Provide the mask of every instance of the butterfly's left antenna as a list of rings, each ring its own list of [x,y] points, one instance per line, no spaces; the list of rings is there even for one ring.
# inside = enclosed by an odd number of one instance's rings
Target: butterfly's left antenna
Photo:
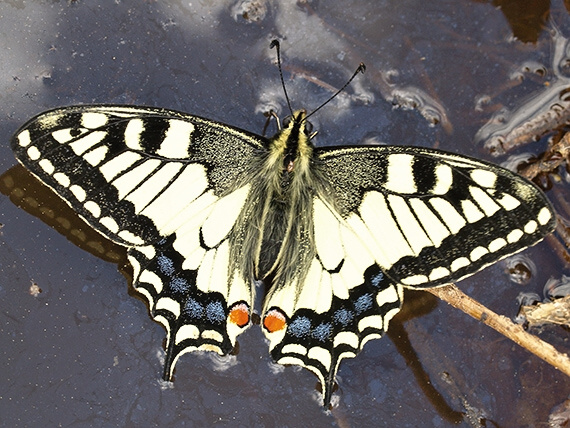
[[[280,45],[279,41],[275,39],[271,42],[270,47],[271,48],[276,48],[277,59],[279,72],[280,74],[280,78],[285,96],[289,110],[290,110],[291,116],[293,116],[293,112],[288,94],[285,85],[282,70],[280,52]]]

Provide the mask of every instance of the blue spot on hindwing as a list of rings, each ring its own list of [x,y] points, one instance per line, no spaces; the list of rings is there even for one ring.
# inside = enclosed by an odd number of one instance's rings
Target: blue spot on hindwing
[[[300,316],[292,321],[290,323],[287,330],[290,334],[296,337],[304,337],[308,335],[311,327],[311,322],[309,318],[304,316]]]
[[[156,257],[156,261],[160,270],[164,275],[171,276],[174,274],[175,270],[173,260],[163,254],[161,254]]]
[[[221,323],[225,322],[226,318],[226,314],[223,306],[220,301],[214,301],[207,304],[206,309],[206,316],[209,321],[213,323]]]
[[[371,282],[374,287],[377,288],[379,287],[384,278],[384,274],[381,272],[379,272],[371,277]]]
[[[178,277],[174,277],[170,279],[169,286],[171,290],[180,293],[186,293],[190,288],[191,287],[189,283],[185,279]]]
[[[364,312],[372,308],[373,302],[373,300],[372,295],[367,293],[359,297],[358,298],[354,303],[354,307],[356,311],[357,315],[359,315]]]
[[[332,333],[332,327],[330,323],[322,323],[313,329],[312,334],[311,332],[312,337],[322,342],[323,342],[327,341],[330,337]]]
[[[192,298],[188,298],[185,304],[184,309],[184,313],[188,316],[193,319],[203,319],[205,310],[204,306],[196,300]]]
[[[333,320],[336,324],[340,324],[345,327],[351,322],[352,322],[354,318],[354,314],[353,311],[350,311],[344,308],[342,308],[338,310],[333,314]]]

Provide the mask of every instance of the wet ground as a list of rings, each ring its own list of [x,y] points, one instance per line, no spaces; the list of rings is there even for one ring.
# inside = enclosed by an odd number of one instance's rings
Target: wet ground
[[[551,117],[553,105],[564,116],[568,81],[570,19],[563,2],[419,1],[268,2],[103,0],[49,1],[8,1],[0,3],[0,173],[16,165],[8,144],[11,134],[32,115],[57,106],[82,103],[146,104],[182,110],[261,133],[269,108],[287,114],[269,40],[278,37],[282,42],[286,80],[294,107],[315,108],[341,86],[362,60],[368,68],[344,94],[312,118],[319,145],[379,143],[435,147],[501,163],[521,153],[541,154],[549,135],[537,142],[501,153],[510,132],[535,117]],[[239,356],[186,355],[179,361],[174,385],[160,383],[163,328],[151,321],[143,303],[128,295],[127,282],[115,265],[81,250],[41,220],[16,207],[7,196],[0,196],[0,426],[277,426],[361,426],[372,421],[379,426],[545,426],[552,408],[564,402],[570,393],[570,379],[485,326],[423,292],[407,296],[403,315],[392,324],[390,337],[368,343],[358,358],[343,361],[338,377],[339,388],[332,413],[322,412],[314,387],[317,379],[307,371],[273,366],[260,330],[253,327],[241,336]],[[515,317],[519,291],[541,293],[546,280],[569,272],[550,239],[525,252],[523,262],[536,267],[523,286],[510,280],[504,261],[459,284],[462,290],[503,315]],[[570,349],[565,329],[546,327],[539,335],[565,353]],[[568,194],[568,178],[563,172],[548,194],[560,212]],[[58,230],[77,230],[60,211],[53,213]],[[33,193],[23,202],[32,212],[39,194]]]

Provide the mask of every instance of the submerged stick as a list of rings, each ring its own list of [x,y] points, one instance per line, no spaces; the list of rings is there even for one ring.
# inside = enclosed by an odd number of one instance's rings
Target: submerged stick
[[[466,295],[453,284],[441,287],[426,289],[428,291],[454,307],[487,325],[564,373],[570,377],[570,359],[567,354],[560,353],[553,346],[537,337],[527,332],[519,325],[515,324],[508,318],[504,316],[496,314],[477,301]]]

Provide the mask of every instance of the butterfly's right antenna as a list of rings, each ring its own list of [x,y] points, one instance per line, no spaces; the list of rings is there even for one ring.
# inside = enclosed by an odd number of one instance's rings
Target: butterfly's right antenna
[[[293,112],[288,94],[285,85],[282,70],[280,52],[280,45],[279,41],[275,39],[271,42],[270,47],[271,48],[276,48],[278,66],[280,77],[280,78],[285,96],[289,110],[290,110],[291,116],[293,116]]]
[[[348,81],[335,93],[326,101],[306,116],[304,120],[306,120],[322,108],[331,101],[342,92],[344,91],[344,90],[353,80],[359,73],[364,73],[366,69],[366,68],[365,64],[361,62],[358,67]]]

